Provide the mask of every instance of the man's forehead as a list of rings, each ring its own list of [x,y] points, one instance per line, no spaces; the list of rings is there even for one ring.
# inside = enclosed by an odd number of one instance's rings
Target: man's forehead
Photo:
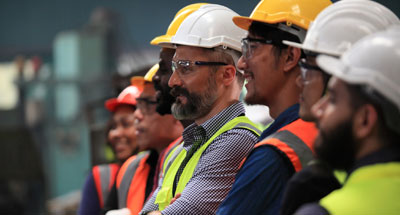
[[[341,98],[345,98],[349,93],[348,94],[348,89],[346,86],[346,82],[336,77],[332,77],[329,82],[328,85],[328,89],[330,92],[340,96]]]
[[[160,52],[160,59],[168,59],[172,58],[175,52],[175,49],[166,48],[162,48]]]

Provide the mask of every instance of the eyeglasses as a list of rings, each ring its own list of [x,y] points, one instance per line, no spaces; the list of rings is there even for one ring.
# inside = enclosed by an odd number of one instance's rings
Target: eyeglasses
[[[282,44],[281,41],[270,40],[264,39],[260,39],[252,38],[246,37],[248,38],[244,38],[241,40],[242,50],[242,54],[246,59],[250,59],[253,55],[255,51],[261,44],[274,45],[280,45]]]
[[[154,113],[156,108],[157,101],[153,100],[152,100],[149,98],[136,98],[137,103],[136,105],[137,109],[139,109],[143,115],[148,115]]]
[[[187,75],[195,71],[193,68],[195,66],[218,66],[229,65],[223,62],[214,62],[196,61],[182,60],[178,60],[176,61],[172,61],[172,70],[173,72],[177,71],[178,73],[178,75],[182,76]]]
[[[298,63],[300,67],[301,71],[301,77],[304,85],[308,84],[314,80],[315,80],[315,78],[323,76],[324,72],[320,67],[308,64],[306,60],[306,59],[302,58]]]

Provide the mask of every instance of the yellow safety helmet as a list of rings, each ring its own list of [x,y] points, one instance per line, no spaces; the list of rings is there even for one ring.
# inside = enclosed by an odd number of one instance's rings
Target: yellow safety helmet
[[[177,12],[174,18],[170,24],[165,35],[162,35],[154,38],[150,43],[152,45],[157,45],[162,42],[170,42],[172,37],[175,35],[179,27],[185,18],[195,11],[199,9],[202,5],[206,5],[209,3],[194,3],[196,4],[191,4],[183,8]]]
[[[333,3],[329,0],[261,0],[255,8],[249,17],[238,16],[233,18],[233,22],[238,26],[243,29],[248,30],[252,22],[255,21],[261,22],[269,24],[285,23],[289,27],[293,25],[293,24],[305,30],[307,30],[310,24],[320,12],[326,7]],[[287,29],[282,29],[291,32]]]
[[[144,77],[144,80],[150,82],[152,82],[152,80],[154,76],[158,70],[159,69],[159,65],[158,63],[154,65],[150,68],[150,69],[146,74]]]

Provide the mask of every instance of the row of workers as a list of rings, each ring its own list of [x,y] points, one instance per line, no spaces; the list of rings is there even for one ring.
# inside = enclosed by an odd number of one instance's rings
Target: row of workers
[[[165,35],[153,39],[150,43],[161,47],[159,63],[144,77],[134,77],[131,84],[116,99],[106,102],[107,109],[114,113],[108,137],[120,161],[119,166],[107,165],[94,167],[87,181],[79,213],[116,215],[135,214],[292,214],[397,214],[400,210],[400,146],[397,142],[400,137],[400,24],[398,17],[389,9],[377,2],[366,0],[348,0],[332,3],[328,0],[261,0],[249,17],[240,16],[225,6],[201,3],[187,6],[180,10],[172,21]],[[263,132],[246,117],[243,104],[239,99],[244,83],[247,91],[244,101],[248,104],[267,105],[274,120]],[[126,157],[121,155],[130,142],[136,142]]]

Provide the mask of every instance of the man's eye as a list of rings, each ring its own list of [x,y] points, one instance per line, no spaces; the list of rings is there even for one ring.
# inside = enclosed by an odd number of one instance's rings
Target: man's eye
[[[187,74],[191,72],[192,70],[189,66],[187,67],[182,67],[181,72],[183,74]]]

